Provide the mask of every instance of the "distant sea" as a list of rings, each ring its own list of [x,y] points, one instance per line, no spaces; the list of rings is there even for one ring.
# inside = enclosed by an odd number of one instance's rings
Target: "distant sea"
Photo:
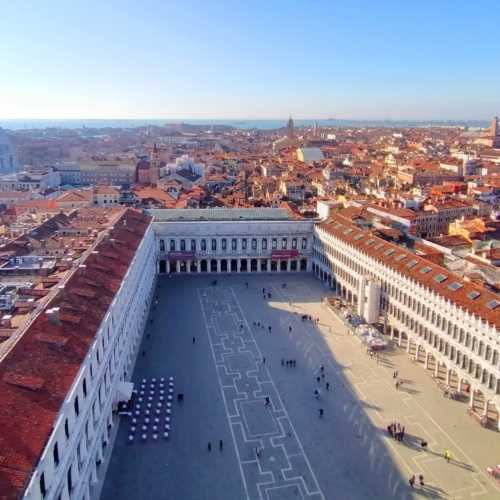
[[[255,129],[268,130],[286,127],[287,119],[246,120],[196,119],[143,119],[139,120],[107,119],[52,120],[30,119],[0,119],[0,128],[13,130],[54,128],[73,129],[89,128],[93,129],[116,128],[129,128],[142,127],[150,125],[161,126],[168,124],[181,124],[216,126],[228,126],[241,129]],[[295,127],[311,127],[317,120],[318,126],[343,127],[409,127],[450,126],[485,127],[489,125],[488,121],[475,120],[463,121],[442,121],[436,120],[432,121],[416,120],[356,120],[336,119],[318,120],[310,119],[294,120]]]

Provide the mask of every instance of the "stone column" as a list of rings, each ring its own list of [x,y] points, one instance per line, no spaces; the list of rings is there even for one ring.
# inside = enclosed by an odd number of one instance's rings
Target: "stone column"
[[[278,258],[277,263],[277,272],[281,272],[281,262]]]
[[[167,258],[166,263],[166,272],[168,275],[171,271],[171,265],[169,260]]]
[[[402,332],[400,329],[398,332],[398,346],[401,347],[402,343]]]
[[[271,259],[267,259],[267,272],[270,272],[271,270]]]
[[[219,258],[217,261],[217,273],[220,274],[221,272],[221,261]]]
[[[176,262],[176,272],[179,273],[180,271],[180,262],[178,259]]]
[[[471,386],[470,389],[470,393],[469,406],[472,410],[474,408],[475,396],[475,387]]]
[[[426,352],[425,357],[425,369],[427,370],[429,366],[429,356],[430,356],[429,352]]]
[[[247,272],[251,272],[251,259],[249,258],[247,258]]]
[[[410,351],[411,343],[410,345],[411,340],[409,335],[407,335],[407,340],[406,351],[409,355]]]
[[[262,260],[257,258],[257,272],[259,272],[260,274],[261,270],[261,266]]]
[[[450,384],[451,376],[451,369],[449,368],[447,368],[446,377],[446,383],[449,387]]]
[[[435,378],[438,378],[439,374],[440,362],[436,359],[434,370],[434,374]]]
[[[241,259],[237,259],[237,272],[240,273],[241,271]]]
[[[201,273],[201,260],[198,259],[197,262],[197,273]]]
[[[186,272],[189,273],[191,272],[191,260],[188,260],[186,263]]]

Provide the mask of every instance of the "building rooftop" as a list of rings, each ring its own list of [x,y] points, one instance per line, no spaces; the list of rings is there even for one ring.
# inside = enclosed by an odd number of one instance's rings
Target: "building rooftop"
[[[64,283],[64,287],[55,289],[55,293],[48,296],[40,312],[28,326],[16,336],[11,337],[0,359],[0,474],[0,499],[18,499],[26,486],[39,460],[57,419],[62,405],[87,353],[94,342],[96,333],[126,273],[151,219],[143,214],[128,208],[114,223],[109,232],[104,232],[87,254],[84,261],[86,267],[75,267]],[[59,322],[50,321],[45,311],[55,307],[59,307]]]
[[[376,260],[408,277],[454,304],[498,329],[500,325],[500,306],[498,300],[498,295],[463,279],[442,266],[437,265],[399,245],[384,240],[375,236],[372,232],[360,229],[349,220],[339,215],[334,215],[330,220],[319,225],[321,229],[337,237]]]
[[[155,221],[223,221],[246,220],[289,220],[289,214],[286,209],[274,208],[215,208],[211,209],[156,209],[146,210],[147,213],[153,217]]]

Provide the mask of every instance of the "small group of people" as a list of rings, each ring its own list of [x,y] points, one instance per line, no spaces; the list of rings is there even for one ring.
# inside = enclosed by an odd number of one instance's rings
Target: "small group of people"
[[[401,424],[397,422],[394,422],[389,424],[387,428],[389,435],[399,441],[403,441],[404,439],[405,431],[405,427],[401,425]]]
[[[219,450],[222,451],[223,449],[223,441],[221,438],[219,441]],[[212,444],[209,440],[207,448],[210,453],[212,450]]]
[[[263,299],[265,300],[266,298],[271,300],[272,296],[271,292],[265,290],[267,289],[263,288],[262,291]]]
[[[409,483],[411,488],[415,488],[414,487],[416,483],[417,477],[414,473],[409,479]],[[424,482],[424,478],[423,474],[419,474],[418,477],[419,484],[421,487],[425,486]]]
[[[296,367],[296,361],[295,359],[285,360],[283,357],[281,360],[281,364],[282,366],[291,367]]]
[[[302,315],[301,317],[302,321],[311,321],[315,323],[315,324],[319,324],[319,318],[314,318],[310,315]]]

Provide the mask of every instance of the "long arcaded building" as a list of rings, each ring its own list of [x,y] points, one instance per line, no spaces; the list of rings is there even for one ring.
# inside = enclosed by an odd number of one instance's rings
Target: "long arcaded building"
[[[324,223],[291,219],[283,209],[262,209],[152,210],[147,214],[128,209],[116,221],[78,261],[50,299],[27,326],[2,345],[0,359],[0,499],[92,499],[97,495],[96,484],[102,471],[111,430],[118,418],[113,411],[117,401],[131,390],[130,379],[151,303],[157,274],[170,273],[265,273],[312,272],[351,304],[370,323],[382,322],[388,335],[450,384],[470,387],[470,404],[477,409],[480,404],[485,415],[500,409],[499,331],[500,309],[497,297],[401,247],[381,239],[337,214]]]

